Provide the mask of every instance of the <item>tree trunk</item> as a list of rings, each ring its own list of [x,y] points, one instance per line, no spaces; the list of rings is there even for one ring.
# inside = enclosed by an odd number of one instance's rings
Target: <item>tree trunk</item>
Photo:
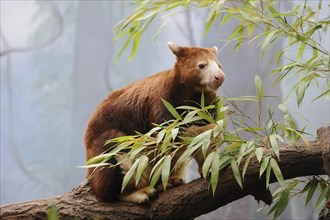
[[[121,202],[113,203],[106,203],[98,202],[88,184],[82,183],[67,194],[49,199],[24,202],[1,207],[0,219],[46,219],[48,209],[52,206],[56,207],[60,219],[70,218],[83,219],[191,219],[195,217],[209,212],[248,195],[253,195],[257,200],[261,200],[269,204],[272,198],[270,192],[265,190],[264,181],[260,180],[259,175],[259,171],[260,165],[256,159],[251,159],[249,167],[246,174],[243,189],[240,188],[235,179],[230,168],[221,171],[218,186],[214,196],[210,193],[208,181],[202,179],[198,179],[186,184],[170,189],[163,193],[160,193],[157,198],[147,205],[139,205]],[[330,153],[329,149],[330,131],[330,127],[323,127],[318,130],[318,140],[309,142],[310,147],[303,143],[298,143],[291,145],[282,145],[280,151],[281,159],[278,163],[285,179],[303,176],[318,175],[323,175],[330,170],[329,163]],[[275,177],[272,173],[270,182],[277,182]],[[322,218],[329,219],[329,215]]]

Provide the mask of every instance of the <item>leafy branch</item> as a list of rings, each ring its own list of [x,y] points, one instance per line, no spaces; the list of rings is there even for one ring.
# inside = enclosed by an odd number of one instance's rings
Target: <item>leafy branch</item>
[[[296,129],[289,114],[285,113],[283,120],[275,122],[272,118],[273,112],[268,110],[268,119],[264,125],[260,120],[261,110],[261,103],[264,98],[261,79],[256,75],[257,98],[253,96],[233,98],[221,98],[213,105],[205,106],[204,96],[202,95],[199,107],[188,106],[182,106],[175,108],[168,102],[163,100],[164,105],[172,115],[174,119],[155,126],[154,128],[145,134],[141,134],[119,137],[108,141],[105,145],[111,144],[110,148],[102,154],[87,161],[86,168],[102,166],[107,167],[117,166],[128,161],[131,166],[124,176],[122,187],[122,192],[130,181],[134,181],[137,187],[143,173],[149,175],[149,186],[153,188],[160,183],[165,191],[171,174],[181,167],[185,166],[190,160],[198,154],[202,155],[204,161],[199,171],[202,177],[209,182],[209,186],[214,196],[221,174],[226,169],[231,169],[238,185],[243,188],[246,173],[249,168],[251,159],[256,159],[260,165],[259,178],[265,178],[265,190],[269,187],[272,172],[280,185],[280,190],[274,194],[275,201],[279,198],[268,214],[274,213],[274,218],[278,217],[285,209],[291,192],[295,190],[292,184],[286,184],[281,170],[278,163],[281,157],[280,152],[280,143],[302,139],[305,144],[309,146],[305,133]],[[247,117],[237,106],[236,101],[251,101],[257,103],[259,112],[258,121],[254,121],[251,117]],[[325,202],[329,197],[328,189],[329,185],[329,179],[319,179],[318,184],[322,192],[315,207],[324,206]],[[106,162],[111,158],[116,158],[118,162],[114,165]],[[243,139],[247,134],[253,134],[254,139]],[[308,187],[299,193],[311,193]],[[235,125],[233,130],[229,129],[230,122]],[[280,110],[285,111],[284,105],[280,105]],[[152,167],[151,171],[145,168],[150,165]],[[182,114],[177,110],[183,110]]]
[[[208,0],[203,1],[195,0],[168,1],[162,0],[156,1],[144,0],[136,1],[137,7],[132,13],[117,24],[114,29],[116,34],[115,39],[123,37],[128,38],[117,57],[120,57],[125,49],[132,43],[132,47],[129,59],[131,60],[136,52],[141,37],[144,32],[155,19],[159,15],[162,22],[154,37],[156,38],[167,23],[168,18],[179,12],[183,12],[192,8],[205,8],[209,10],[205,20],[204,27],[204,35],[208,34],[211,27],[217,20],[221,26],[231,20],[235,20],[239,22],[230,35],[224,40],[225,46],[231,43],[235,43],[233,48],[238,49],[244,44],[253,42],[257,42],[261,52],[261,57],[263,60],[266,50],[281,39],[285,39],[283,47],[273,54],[273,59],[277,61],[277,67],[270,73],[277,76],[274,85],[297,75],[298,80],[292,87],[288,97],[295,91],[298,107],[302,103],[305,93],[309,86],[314,83],[321,89],[315,100],[329,95],[330,77],[330,59],[329,50],[321,45],[322,39],[327,35],[330,22],[330,16],[320,18],[320,10],[324,7],[330,7],[329,5],[323,6],[322,1],[320,0],[316,11],[305,1],[297,5],[291,4],[292,9],[285,11],[279,10],[282,5],[281,1],[273,0],[262,1],[256,0],[240,0],[226,1],[222,0],[218,1]],[[297,50],[295,59],[288,57],[287,51]],[[286,61],[283,66],[280,61]]]

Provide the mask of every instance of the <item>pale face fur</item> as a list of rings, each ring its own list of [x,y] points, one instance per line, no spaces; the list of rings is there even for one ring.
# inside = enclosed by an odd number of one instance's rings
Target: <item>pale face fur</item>
[[[202,86],[201,90],[209,92],[216,91],[223,83],[225,78],[225,74],[224,73],[221,69],[220,65],[219,65],[217,60],[207,59],[207,61],[203,61],[198,63],[197,66],[199,70],[201,75],[201,79],[200,83]]]

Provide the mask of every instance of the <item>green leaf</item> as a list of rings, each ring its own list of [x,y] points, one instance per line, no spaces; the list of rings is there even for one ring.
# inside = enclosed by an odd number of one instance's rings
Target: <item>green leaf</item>
[[[155,34],[154,38],[154,42],[156,42],[162,29],[164,28],[169,20],[167,20],[160,25],[162,26],[160,26]]]
[[[286,189],[282,191],[279,201],[277,203],[277,207],[274,215],[274,219],[278,218],[283,212],[287,206],[288,205],[290,192],[288,189]]]
[[[129,56],[129,61],[132,61],[133,58],[136,53],[138,46],[141,36],[141,35],[140,31],[139,34],[137,34],[134,38],[133,42],[132,43],[132,47],[131,52]]]
[[[221,170],[229,165],[231,162],[232,157],[228,156],[222,156],[219,161],[220,170]]]
[[[166,186],[168,182],[169,174],[170,176],[171,163],[171,159],[172,159],[170,155],[166,155],[166,156],[163,163],[162,164],[162,182],[164,190],[165,192],[166,190]]]
[[[163,139],[166,133],[166,129],[164,129],[158,133],[157,136],[157,142],[155,143],[159,144]]]
[[[138,147],[137,147],[130,152],[130,159],[132,159],[136,157],[142,150],[146,149],[146,146],[141,146],[143,147],[140,146]]]
[[[261,164],[259,174],[259,176],[260,178],[268,166],[269,164],[270,157],[265,157],[267,158],[264,158]]]
[[[211,170],[211,185],[213,196],[215,193],[215,191],[217,186],[219,175],[220,165],[219,158],[219,154],[217,153],[215,153],[212,161]]]
[[[217,124],[213,129],[213,133],[214,137],[217,137],[220,133],[221,132],[223,131],[224,122],[222,118],[221,120],[218,120],[216,124]]]
[[[52,205],[48,207],[47,210],[47,220],[58,220],[59,218],[59,213],[57,207],[54,205]]]
[[[235,178],[240,187],[243,188],[243,186],[241,176],[239,172],[239,169],[236,163],[236,161],[237,160],[233,159],[231,161],[232,172],[233,170],[234,176]]]
[[[162,129],[162,128],[158,126],[153,128],[149,131],[149,132],[145,134],[147,137],[151,137],[152,135],[153,134],[158,131]]]
[[[159,179],[160,175],[161,175],[162,167],[162,162],[164,161],[165,157],[161,157],[153,167],[150,173],[149,180],[150,178],[150,188],[153,188],[156,184]]]
[[[203,119],[210,123],[214,123],[215,122],[213,118],[209,115],[207,114],[203,111],[198,111],[197,114]]]
[[[102,154],[97,156],[96,156],[89,159],[86,163],[86,165],[98,164],[108,159],[115,154]]]
[[[167,109],[172,115],[173,116],[177,119],[182,120],[181,116],[179,114],[176,110],[170,103],[163,99],[161,99],[163,103]]]
[[[308,192],[306,199],[305,207],[306,205],[307,207],[307,205],[310,201],[314,194],[318,185],[318,181],[317,180],[313,180],[309,183],[311,183],[311,185]]]
[[[272,40],[274,35],[279,31],[277,29],[269,32],[268,32],[263,42],[262,41],[261,50],[261,56],[263,60],[264,57],[264,53],[267,47],[268,48],[269,48],[271,40]]]
[[[101,162],[99,163],[87,165],[76,166],[79,168],[93,168],[97,167],[108,166],[113,165],[109,163],[103,163]]]
[[[311,101],[313,102],[318,99],[329,94],[330,93],[330,89],[329,89],[325,91],[318,96]]]
[[[284,188],[286,188],[286,187],[282,173],[275,159],[273,158],[271,158],[270,161],[271,166],[276,178],[277,178],[278,181],[280,185]]]
[[[173,141],[175,140],[178,134],[179,130],[179,128],[173,128],[171,132],[171,137]]]
[[[244,180],[245,174],[249,165],[250,160],[254,155],[252,152],[247,158],[245,161],[242,173],[242,178],[244,182]]]
[[[204,94],[202,91],[200,103],[201,103],[201,108],[204,108],[205,106],[205,99]]]
[[[230,13],[225,13],[225,14],[222,19],[220,23],[220,26],[224,25],[225,23],[229,21],[232,16],[232,14]]]
[[[275,135],[270,135],[269,138],[270,143],[274,153],[278,159],[280,158],[279,147],[277,140]]]
[[[258,100],[261,101],[263,96],[262,82],[261,78],[257,75],[255,75],[255,85],[257,90],[258,96]]]
[[[266,169],[266,188],[267,190],[269,185],[270,179],[271,169],[271,165],[269,162]]]
[[[297,86],[296,90],[296,94],[298,107],[300,107],[302,103],[305,93],[307,86],[306,87],[306,82],[302,81],[300,81]]]
[[[210,169],[211,164],[213,160],[213,158],[216,153],[217,152],[211,152],[206,158],[203,164],[202,169],[202,174],[204,179],[206,179]]]
[[[203,133],[205,133],[205,136],[202,141],[202,151],[205,158],[205,156],[209,148],[211,142],[211,138],[212,130],[209,130]]]
[[[205,21],[203,35],[205,36],[208,32],[214,21],[218,16],[219,15],[219,11],[224,3],[226,1],[224,0],[220,0],[214,3],[212,7],[210,7],[211,9],[206,18],[206,23]]]
[[[257,98],[254,96],[240,96],[242,97],[228,98],[229,101],[247,101],[258,102]]]
[[[260,164],[263,154],[263,149],[260,147],[259,147],[255,149],[255,153],[258,161]]]
[[[147,166],[149,161],[149,158],[147,156],[143,155],[144,156],[141,156],[139,160],[140,160],[138,166],[136,170],[135,181],[135,185],[137,186],[141,177],[141,176],[143,172]]]
[[[328,185],[325,189],[324,188],[322,192],[319,196],[319,198],[318,198],[316,203],[314,209],[318,209],[323,202],[327,199],[327,194],[329,198],[330,196],[330,185]]]
[[[298,49],[297,56],[296,55],[296,60],[299,60],[301,57],[303,53],[306,46],[306,43],[304,42],[303,41]]]
[[[129,170],[125,175],[123,179],[121,191],[122,193],[129,181],[130,181],[132,177],[135,172],[136,168],[139,163],[139,161],[141,160],[137,159]]]

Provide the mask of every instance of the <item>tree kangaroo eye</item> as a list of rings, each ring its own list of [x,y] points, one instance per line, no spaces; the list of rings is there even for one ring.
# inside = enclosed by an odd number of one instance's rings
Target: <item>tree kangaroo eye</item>
[[[198,64],[199,69],[204,69],[205,68],[205,64]]]

